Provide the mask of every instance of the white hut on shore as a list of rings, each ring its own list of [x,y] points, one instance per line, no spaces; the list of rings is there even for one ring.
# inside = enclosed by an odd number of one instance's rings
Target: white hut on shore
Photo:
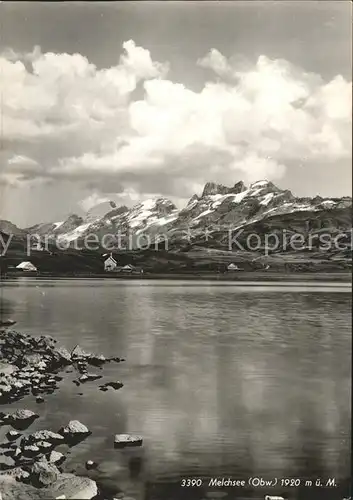
[[[238,266],[236,264],[232,263],[230,263],[227,268],[228,271],[238,271],[240,270]]]
[[[37,270],[37,269],[31,262],[27,261],[22,261],[18,266],[17,264],[16,269],[21,270],[24,272],[36,272]]]
[[[126,264],[128,265],[123,266],[121,269],[122,272],[126,272],[130,273],[134,271],[135,269],[135,267],[130,264]]]
[[[104,261],[104,269],[107,273],[108,272],[116,270],[117,266],[117,262],[113,257],[111,253],[108,258]]]

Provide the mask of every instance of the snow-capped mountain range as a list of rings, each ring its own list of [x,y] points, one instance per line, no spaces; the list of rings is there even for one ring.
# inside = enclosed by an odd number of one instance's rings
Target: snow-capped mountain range
[[[117,207],[114,202],[100,203],[89,210],[85,217],[71,215],[64,221],[36,225],[25,229],[24,232],[48,237],[71,245],[89,235],[94,234],[100,238],[105,235],[119,233],[137,236],[145,233],[154,241],[167,236],[172,244],[181,244],[186,238],[198,241],[206,227],[209,234],[215,236],[215,242],[221,241],[224,231],[252,228],[259,231],[259,225],[289,227],[295,220],[312,224],[314,220],[316,230],[328,226],[332,229],[350,229],[352,199],[348,197],[338,198],[323,198],[319,196],[312,198],[297,198],[289,190],[281,190],[271,182],[263,180],[255,182],[248,187],[241,181],[230,187],[210,182],[205,185],[201,196],[194,195],[183,209],[179,209],[169,200],[165,198],[150,199],[140,203],[131,208],[124,206]]]
[[[261,235],[272,233],[280,234],[284,231],[304,234],[307,238],[309,234],[319,235],[323,230],[334,238],[341,233],[347,234],[347,244],[351,239],[352,217],[352,197],[334,198],[297,198],[290,191],[280,189],[271,182],[263,180],[247,186],[241,181],[230,187],[210,182],[206,184],[200,196],[194,195],[183,209],[178,209],[170,200],[161,197],[144,201],[132,207],[118,206],[112,201],[100,203],[91,208],[84,217],[73,214],[63,221],[38,224],[29,228],[21,229],[8,221],[0,220],[0,232],[27,239],[28,235],[38,235],[40,239],[45,239],[50,243],[61,242],[64,247],[85,248],[82,244],[88,235],[96,235],[103,249],[112,244],[113,248],[117,248],[117,234],[120,248],[133,248],[140,248],[144,244],[143,235],[149,235],[148,241],[155,246],[159,242],[168,241],[168,249],[174,251],[190,251],[201,247],[209,249],[229,250],[229,231],[242,232],[245,239],[248,234],[255,233]],[[345,258],[349,257],[349,252],[334,252]]]

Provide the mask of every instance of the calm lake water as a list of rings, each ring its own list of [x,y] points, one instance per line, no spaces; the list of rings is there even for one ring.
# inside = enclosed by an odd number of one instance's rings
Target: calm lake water
[[[2,284],[0,303],[3,316],[16,319],[18,332],[51,335],[68,348],[79,344],[87,351],[125,357],[126,363],[112,363],[103,368],[104,381],[121,380],[125,386],[119,391],[100,392],[95,381],[76,388],[72,381],[74,374],[68,374],[56,393],[45,397],[45,403],[39,406],[31,396],[11,407],[26,407],[40,413],[41,417],[30,428],[31,432],[42,427],[56,430],[71,419],[79,419],[91,429],[93,435],[72,450],[66,466],[125,493],[126,499],[143,500],[209,499],[218,498],[232,499],[263,498],[265,494],[286,494],[285,498],[343,498],[342,489],[277,488],[271,489],[210,487],[207,482],[210,477],[223,477],[248,481],[248,477],[279,478],[321,479],[334,478],[343,487],[350,474],[351,350],[351,294],[348,285],[316,284],[221,284],[204,282],[80,280],[51,280],[45,281],[20,279]],[[139,449],[123,451],[113,449],[114,433],[141,433],[145,445]],[[182,478],[203,478],[203,487],[185,488],[180,487]],[[83,465],[89,458],[99,463],[99,469],[87,473]]]

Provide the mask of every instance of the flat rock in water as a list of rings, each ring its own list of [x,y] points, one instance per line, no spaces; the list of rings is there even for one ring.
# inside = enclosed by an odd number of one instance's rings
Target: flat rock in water
[[[87,362],[92,365],[99,366],[107,362],[107,359],[102,355],[95,355],[91,354],[87,359]]]
[[[102,375],[100,375],[89,373],[88,373],[81,375],[79,378],[79,382],[84,383],[84,382],[93,381],[102,378]]]
[[[101,389],[105,388],[109,388],[110,387],[114,389],[115,390],[117,390],[123,387],[123,383],[122,383],[119,381],[111,381],[113,382],[108,382],[100,386]]]
[[[84,359],[90,357],[91,355],[90,353],[86,353],[79,345],[76,345],[71,352],[71,356],[70,354],[71,360],[73,360]]]
[[[31,434],[26,438],[29,442],[33,442],[46,441],[46,442],[59,444],[59,443],[64,441],[64,437],[61,434],[55,433],[49,430],[41,430],[35,432]]]
[[[19,430],[23,430],[36,420],[40,416],[30,410],[22,409],[16,410],[13,414],[8,416],[8,421],[12,426],[13,427]]]
[[[110,360],[108,361],[111,361],[119,363],[125,361],[125,360],[126,359],[117,357],[113,357],[108,359]]]
[[[1,327],[5,326],[4,327],[12,326],[17,323],[16,322],[15,320],[8,319],[4,319],[6,320],[0,320],[0,327]]]
[[[142,437],[134,435],[124,434],[116,434],[114,440],[114,447],[117,448],[129,447],[138,446],[142,446],[143,441]]]
[[[23,455],[26,457],[33,457],[39,454],[40,453],[40,449],[37,445],[31,444],[33,445],[24,445],[21,450]]]
[[[24,420],[28,420],[35,419],[39,417],[40,416],[30,410],[24,409],[18,409],[11,415],[10,416],[10,421]]]

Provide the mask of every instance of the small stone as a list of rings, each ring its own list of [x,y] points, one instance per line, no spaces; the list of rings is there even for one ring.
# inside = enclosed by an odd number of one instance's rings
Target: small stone
[[[49,451],[53,446],[53,444],[46,441],[38,441],[36,444],[37,447],[44,453]]]
[[[94,461],[90,460],[89,459],[86,463],[86,469],[88,470],[93,469],[97,467],[97,465]]]
[[[48,461],[51,463],[55,463],[55,464],[59,465],[65,460],[65,456],[61,453],[54,450],[53,450],[48,457]]]
[[[57,365],[62,366],[71,364],[72,360],[71,361],[71,356],[68,350],[63,347],[58,347],[60,348],[55,348],[53,351],[53,356]]]
[[[126,359],[117,357],[116,357],[109,358],[109,361],[113,361],[119,363],[123,361],[126,361],[124,360]]]
[[[27,445],[23,447],[22,452],[24,456],[30,457],[34,456],[40,452],[40,450],[38,446],[34,445]]]
[[[90,356],[90,354],[85,352],[79,345],[78,346],[77,344],[71,352],[71,360],[84,359]]]
[[[21,381],[17,381],[13,383],[12,386],[16,388],[21,389],[24,387],[23,383],[19,382]]]
[[[6,456],[0,456],[0,471],[9,469],[15,466],[15,462],[13,458],[5,455]]]
[[[39,404],[44,402],[44,398],[40,396],[36,397],[36,403],[37,403]]]
[[[10,430],[6,435],[6,436],[9,441],[13,441],[19,438],[21,435],[20,433],[14,430]]]
[[[106,358],[102,355],[90,355],[88,359],[87,360],[88,363],[95,366],[99,366],[107,362]]]
[[[86,382],[96,380],[102,378],[102,375],[99,375],[87,373],[88,374],[84,374],[79,377],[79,382],[83,383]]]
[[[33,354],[28,354],[24,355],[22,359],[23,363],[28,365],[32,367],[33,368],[39,364],[42,360],[42,356],[38,353],[31,353]]]
[[[9,385],[2,385],[0,389],[3,393],[8,393],[12,391],[12,387]]]
[[[123,387],[123,383],[122,383],[119,381],[114,381],[106,383],[99,387],[102,389],[104,388],[108,388],[110,387],[114,389],[115,390],[117,390]]]

